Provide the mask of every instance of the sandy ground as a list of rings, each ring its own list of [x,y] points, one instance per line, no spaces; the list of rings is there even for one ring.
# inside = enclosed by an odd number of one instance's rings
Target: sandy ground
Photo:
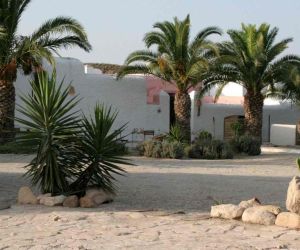
[[[274,226],[267,227],[247,224],[236,221],[209,219],[208,212],[215,201],[237,203],[242,200],[258,197],[262,203],[279,205],[284,208],[287,187],[291,177],[298,174],[298,170],[295,165],[295,159],[299,156],[300,151],[296,149],[265,148],[261,157],[242,157],[238,159],[213,161],[203,160],[159,160],[134,157],[130,158],[136,166],[125,167],[128,172],[126,177],[119,178],[119,193],[114,203],[106,204],[96,209],[68,209],[60,207],[50,208],[39,206],[18,206],[14,204],[18,188],[28,182],[22,178],[24,171],[23,166],[30,160],[31,156],[13,155],[0,155],[0,208],[12,203],[12,208],[0,211],[0,249],[182,249],[300,249],[300,231],[290,230]]]

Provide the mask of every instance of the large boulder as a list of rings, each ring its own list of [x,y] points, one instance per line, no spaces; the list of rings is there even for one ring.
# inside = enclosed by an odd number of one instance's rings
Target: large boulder
[[[63,205],[64,207],[75,208],[73,207],[78,207],[79,205],[79,200],[77,196],[76,195],[73,195],[69,196],[64,200]]]
[[[278,226],[285,227],[295,229],[300,229],[300,216],[297,214],[289,212],[281,212],[277,217],[275,223]]]
[[[28,205],[29,204],[34,205],[38,204],[38,201],[36,196],[35,196],[30,188],[26,186],[24,186],[20,188],[18,194],[18,204]]]
[[[295,213],[300,214],[300,177],[295,175],[289,184],[288,190],[287,192],[286,207],[288,211]]]
[[[251,207],[246,209],[243,214],[242,217],[242,221],[248,223],[258,224],[265,225],[271,225],[275,224],[276,216],[274,213],[270,212],[267,208],[265,209],[264,209],[259,206],[255,206],[257,207]]]
[[[242,215],[244,211],[244,208],[238,206],[233,204],[221,204],[223,205],[219,205],[213,206],[211,208],[211,217],[215,218],[234,219],[239,219]]]
[[[242,200],[239,204],[239,206],[245,209],[250,207],[259,206],[261,205],[260,201],[256,198],[255,197],[249,200],[243,201]]]
[[[66,198],[66,196],[62,195],[58,195],[60,196],[44,196],[44,197],[40,199],[40,204],[42,204],[46,206],[61,206]]]

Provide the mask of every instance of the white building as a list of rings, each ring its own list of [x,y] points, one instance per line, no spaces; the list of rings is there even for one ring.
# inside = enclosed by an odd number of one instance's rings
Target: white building
[[[57,77],[60,82],[63,78],[66,85],[71,84],[76,93],[83,99],[78,106],[84,113],[88,114],[97,102],[103,103],[111,105],[119,111],[119,113],[116,124],[116,128],[125,123],[128,123],[126,134],[128,134],[128,140],[135,139],[136,135],[132,135],[132,131],[137,129],[148,130],[154,130],[156,134],[168,132],[172,118],[172,108],[173,95],[175,91],[173,87],[153,77],[137,76],[128,76],[121,80],[117,81],[113,75],[103,75],[100,71],[87,68],[79,60],[70,58],[56,58],[56,65]],[[243,116],[243,88],[235,83],[230,83],[223,91],[218,103],[213,102],[214,91],[211,91],[202,101],[201,105],[196,99],[196,92],[192,91],[190,94],[192,101],[192,111],[191,124],[192,132],[194,133],[200,130],[206,130],[212,133],[217,139],[224,139],[224,127],[227,117],[238,116]],[[297,124],[300,119],[300,110],[296,107],[289,104],[282,104],[277,101],[270,100],[266,100],[263,115],[263,141],[269,141],[270,137],[270,128],[273,123],[288,124]],[[17,103],[20,103],[19,94],[30,91],[28,80],[30,78],[19,74],[16,84]],[[51,71],[50,67],[47,68]],[[21,115],[16,113],[17,116]]]

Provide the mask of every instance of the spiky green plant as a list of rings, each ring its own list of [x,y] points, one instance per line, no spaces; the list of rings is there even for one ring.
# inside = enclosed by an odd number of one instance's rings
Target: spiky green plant
[[[84,29],[80,23],[75,19],[67,17],[58,17],[49,20],[44,23],[30,35],[20,35],[18,28],[23,15],[32,0],[0,0],[0,91],[0,142],[6,142],[11,140],[14,136],[14,122],[15,100],[15,89],[13,84],[17,77],[17,70],[22,69],[25,74],[40,71],[42,64],[42,59],[46,59],[50,63],[54,64],[53,53],[57,54],[60,49],[67,49],[73,47],[78,47],[86,51],[90,51],[91,47]]]
[[[18,110],[23,116],[17,117],[15,120],[25,126],[28,130],[18,138],[18,142],[32,147],[37,145],[37,153],[31,162],[25,167],[27,171],[25,175],[31,179],[33,185],[40,185],[42,192],[55,194],[67,192],[69,188],[67,179],[72,177],[76,160],[74,157],[74,151],[76,143],[76,135],[79,130],[77,112],[74,108],[78,102],[78,97],[69,98],[68,95],[69,88],[63,88],[63,80],[57,87],[56,82],[56,75],[49,76],[46,72],[38,73],[37,81],[33,80],[29,83],[32,89],[32,93],[21,95],[22,104],[18,106]]]
[[[228,33],[230,40],[219,44],[220,55],[211,66],[209,73],[203,83],[202,95],[212,87],[218,86],[217,96],[221,94],[223,88],[230,82],[235,82],[243,87],[246,91],[244,98],[245,126],[246,132],[250,135],[258,138],[261,142],[262,130],[262,119],[264,100],[278,85],[283,85],[291,81],[289,75],[290,71],[295,67],[299,69],[300,65],[300,57],[296,55],[286,55],[282,56],[283,52],[287,49],[290,42],[292,42],[292,37],[276,42],[276,38],[278,33],[278,28],[271,28],[270,25],[264,23],[259,26],[242,24],[241,30],[229,30]]]
[[[210,61],[217,55],[217,48],[214,43],[208,40],[208,36],[215,34],[221,35],[221,30],[216,27],[208,27],[202,30],[196,35],[194,39],[190,41],[190,30],[191,26],[189,14],[183,21],[175,17],[173,22],[166,21],[154,24],[154,31],[150,32],[145,35],[144,41],[148,50],[135,51],[129,55],[125,62],[125,66],[121,68],[118,74],[118,79],[126,75],[139,73],[140,74],[152,75],[164,80],[174,85],[177,90],[175,97],[174,107],[175,111],[176,121],[179,125],[186,141],[190,141],[191,133],[190,127],[191,105],[190,97],[188,92],[192,88],[198,88],[209,68]],[[149,49],[154,47],[154,51]]]
[[[77,192],[82,192],[89,186],[96,186],[110,192],[115,192],[115,174],[122,175],[125,171],[118,164],[130,164],[129,160],[123,157],[124,151],[121,143],[121,140],[125,138],[121,135],[126,127],[126,124],[117,129],[112,128],[118,113],[111,108],[103,105],[97,104],[94,110],[93,115],[89,117],[83,115],[82,126],[82,133],[80,137],[80,145],[79,143],[80,150],[76,155],[76,157],[80,166],[80,170],[77,174],[76,181],[71,185],[71,189]]]
[[[166,139],[169,141],[183,142],[185,142],[185,140],[184,135],[180,126],[176,123],[175,124],[171,126],[169,133],[166,135]]]

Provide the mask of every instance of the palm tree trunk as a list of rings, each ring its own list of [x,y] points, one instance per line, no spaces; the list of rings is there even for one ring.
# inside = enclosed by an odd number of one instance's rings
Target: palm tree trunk
[[[191,119],[191,100],[189,94],[186,92],[178,91],[175,96],[174,107],[175,112],[176,122],[181,128],[183,133],[184,139],[188,142],[190,142],[191,136],[190,117]]]
[[[255,93],[252,91],[247,91],[246,95],[244,97],[244,102],[245,122],[246,130],[249,135],[259,138],[261,142],[262,140],[262,120],[263,112],[264,98],[262,94],[260,93]]]
[[[4,143],[13,140],[15,132],[14,129],[14,124],[15,102],[15,89],[12,81],[4,80],[0,80],[0,143]]]

